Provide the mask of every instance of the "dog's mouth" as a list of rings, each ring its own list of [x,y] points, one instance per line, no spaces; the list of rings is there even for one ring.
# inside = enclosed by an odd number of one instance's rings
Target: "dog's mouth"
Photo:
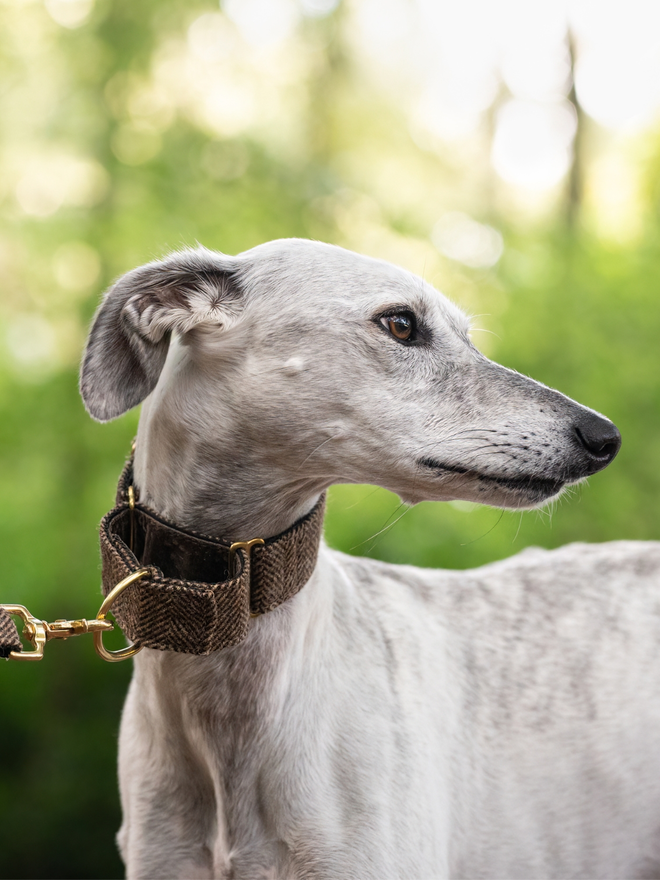
[[[437,476],[449,477],[455,475],[485,487],[490,486],[495,490],[503,490],[505,494],[511,493],[526,504],[539,504],[558,494],[566,484],[566,480],[553,479],[529,475],[515,477],[493,474],[488,474],[462,466],[451,465],[429,458],[418,459],[419,465],[435,472]],[[484,503],[489,503],[488,499],[484,498]]]

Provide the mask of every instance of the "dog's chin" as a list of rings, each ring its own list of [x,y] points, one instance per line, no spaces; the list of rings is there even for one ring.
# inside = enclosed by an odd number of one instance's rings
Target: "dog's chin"
[[[437,477],[441,478],[441,485],[437,486],[434,494],[436,500],[461,500],[479,503],[504,509],[517,510],[535,509],[559,497],[568,484],[567,481],[533,475],[523,475],[514,477],[487,474],[445,466],[427,459],[421,463],[436,471]]]
[[[480,492],[479,497],[480,503],[504,509],[515,510],[529,510],[538,508],[560,497],[567,484],[555,481],[541,480],[532,480],[528,485],[508,488],[499,487],[495,492]]]
[[[524,479],[500,480],[495,484],[480,479],[455,490],[454,497],[458,500],[463,500],[508,510],[529,510],[538,508],[558,498],[566,487],[565,483],[556,481],[533,478]]]

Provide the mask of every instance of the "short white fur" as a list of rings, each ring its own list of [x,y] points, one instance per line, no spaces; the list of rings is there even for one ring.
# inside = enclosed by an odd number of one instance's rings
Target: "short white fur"
[[[526,551],[512,559],[471,571],[431,571],[349,557],[322,546],[314,575],[298,596],[253,623],[244,644],[204,658],[142,650],[138,657],[120,729],[120,780],[124,819],[119,839],[129,878],[233,878],[237,880],[439,880],[443,878],[639,878],[660,876],[660,576],[660,544],[621,542]],[[515,508],[536,506],[609,462],[619,445],[612,423],[562,395],[485,359],[471,344],[464,315],[424,281],[391,265],[318,243],[287,239],[230,258],[198,248],[129,273],[108,292],[90,336],[80,384],[88,410],[101,421],[115,417],[146,396],[139,425],[134,472],[142,500],[182,525],[237,541],[277,534],[311,509],[321,492],[334,482],[369,482],[390,488],[407,501],[462,499]],[[415,314],[420,328],[417,344],[403,344],[391,336],[378,316],[395,309]]]

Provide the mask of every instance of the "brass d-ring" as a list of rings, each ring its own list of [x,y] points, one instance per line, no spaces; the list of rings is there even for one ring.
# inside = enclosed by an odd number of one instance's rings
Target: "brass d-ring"
[[[116,599],[127,587],[151,573],[149,569],[140,569],[125,578],[116,585],[104,600],[96,616],[96,620],[104,620]],[[138,653],[142,648],[131,644],[121,650],[109,651],[103,645],[102,631],[93,632],[95,649],[98,655],[103,659],[109,662],[118,662],[131,657]]]

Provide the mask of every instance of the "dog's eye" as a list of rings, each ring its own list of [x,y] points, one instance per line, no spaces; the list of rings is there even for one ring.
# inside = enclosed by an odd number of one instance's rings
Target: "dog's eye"
[[[379,319],[381,323],[396,340],[401,341],[410,341],[414,338],[415,328],[415,318],[413,314],[408,312],[403,312],[384,316]]]

